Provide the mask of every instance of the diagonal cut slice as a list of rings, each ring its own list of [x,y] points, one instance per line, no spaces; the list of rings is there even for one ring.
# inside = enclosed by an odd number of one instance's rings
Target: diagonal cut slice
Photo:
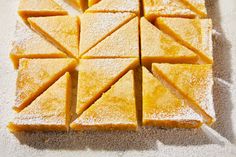
[[[198,16],[195,12],[190,9],[182,0],[143,0],[144,11],[144,15],[148,20],[153,22],[157,17],[177,17],[190,18],[194,18]]]
[[[69,129],[70,110],[71,84],[71,80],[70,75],[68,72],[58,80],[50,87],[43,93],[33,101],[30,105],[25,108],[19,113],[17,113],[13,121],[9,123],[8,127],[9,127],[10,130],[14,132],[19,131],[33,131],[37,130],[46,131],[65,131]]]
[[[78,17],[68,16],[54,16],[50,17],[37,17],[29,18],[28,20],[32,28],[34,29],[41,34],[47,39],[53,43],[59,48],[67,53],[67,54],[76,58],[78,58],[79,52],[79,22]]]
[[[134,18],[135,14],[131,13],[86,13],[81,16],[81,27],[80,46],[80,56],[84,55],[84,54],[101,41],[118,29],[123,25],[133,18]]]
[[[86,12],[93,12],[91,13],[98,12],[130,12],[134,13],[138,15],[140,14],[139,3],[140,3],[139,0],[101,0],[101,1],[91,7],[86,10]]]
[[[74,130],[109,130],[113,129],[120,130],[136,130],[137,126],[136,109],[134,91],[134,80],[133,71],[130,71],[126,74],[111,87],[107,92],[103,94],[101,98],[99,99],[91,106],[85,111],[84,111],[82,115],[71,124],[71,128]]]
[[[39,35],[33,31],[27,26],[23,23],[18,21],[16,27],[15,36],[15,40],[12,44],[12,49],[10,55],[11,58],[13,62],[15,69],[17,69],[19,65],[19,60],[22,58],[62,58],[67,57],[67,55],[61,51],[59,50],[49,42]]]
[[[156,78],[145,68],[143,66],[143,84],[142,82],[143,88],[143,119],[142,121],[143,125],[154,126],[164,127],[193,128],[197,128],[201,126],[202,122],[202,118],[195,112],[182,100],[177,97],[173,94]]]
[[[162,32],[143,17],[142,19],[141,17],[141,49],[142,63],[147,64],[154,62],[159,62],[159,63],[163,62],[174,63],[195,63],[198,59],[197,55],[192,51],[183,46],[167,35]]]
[[[154,75],[158,75],[160,76],[176,89],[192,104],[199,110],[205,119],[207,124],[212,124],[215,120],[215,113],[213,101],[212,90],[213,82],[212,65],[210,64],[197,65],[189,64],[153,64],[152,69]]]
[[[38,96],[51,85],[67,71],[71,71],[76,67],[77,63],[75,59],[70,59],[65,58],[67,59],[22,59],[20,60],[20,64],[18,72],[16,88],[16,102],[12,109],[16,110],[18,112],[20,111],[27,106]]]
[[[80,115],[87,108],[102,95],[102,93],[109,89],[112,84],[113,84],[129,70],[134,68],[134,67],[138,66],[139,61],[138,57],[137,59],[84,59],[80,60],[79,68],[78,85],[77,106],[76,112]]]
[[[138,17],[135,17],[135,18],[131,20],[126,24],[124,25],[109,36],[107,37],[90,50],[81,57],[84,58],[138,58],[139,56],[139,34],[138,21]]]
[[[157,26],[162,30],[190,49],[194,51],[194,52],[198,54],[203,62],[211,64],[213,63],[212,48],[212,23],[211,19],[194,19],[174,18],[157,18],[156,23]]]
[[[25,20],[29,17],[49,16],[67,15],[68,14],[66,10],[65,10],[53,0],[20,0],[19,6],[18,8],[18,12],[21,17]]]
[[[205,4],[205,0],[182,0],[188,7],[189,5],[189,8],[201,16],[202,18],[207,17],[207,10]]]

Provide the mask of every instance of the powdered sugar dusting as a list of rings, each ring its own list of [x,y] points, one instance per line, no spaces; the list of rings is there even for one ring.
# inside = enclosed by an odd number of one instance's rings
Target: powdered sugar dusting
[[[18,41],[22,43],[23,43],[27,40],[32,39],[32,34],[34,34],[30,28],[20,21],[17,21],[15,35],[15,39],[16,43]]]
[[[103,0],[98,3],[94,5],[87,10],[89,12],[133,12],[139,14],[139,0]]]
[[[169,114],[168,112],[168,114],[163,112],[156,114],[147,115],[148,117],[152,117],[152,119],[157,120],[173,120],[178,122],[179,121],[193,121],[197,120],[201,122],[202,122],[202,117],[191,109],[192,108],[184,108],[182,110],[178,111],[178,113],[173,114]]]
[[[127,21],[133,17],[134,17],[134,15],[130,13],[86,13],[88,14],[83,14],[81,17],[81,26],[80,45],[80,55],[85,53],[108,35],[113,32]]]
[[[212,143],[202,131],[197,129],[190,130],[182,129],[168,129],[146,128],[141,128],[136,132],[124,132],[120,131],[104,132],[71,132],[67,133],[55,132],[44,133],[40,132],[26,133],[17,133],[14,135],[7,130],[6,125],[12,117],[12,111],[11,107],[14,102],[14,96],[15,84],[16,74],[13,70],[11,62],[8,58],[9,46],[12,34],[15,28],[15,20],[8,20],[16,18],[16,8],[18,1],[9,0],[1,4],[0,9],[2,11],[1,18],[4,23],[1,23],[1,40],[0,45],[1,49],[0,66],[0,91],[1,95],[0,100],[1,103],[0,108],[0,147],[1,155],[6,157],[11,156],[19,157],[28,156],[34,157],[45,156],[56,156],[61,157],[65,156],[70,157],[79,155],[84,157],[91,156],[99,156],[106,157],[110,156],[123,157],[129,157],[131,156],[142,157],[146,156],[151,157],[159,156],[164,157],[197,157],[201,156],[216,157],[220,157],[224,156],[231,157],[235,157],[235,146],[231,145],[224,146]],[[211,17],[215,19],[214,26],[223,35],[217,39],[215,55],[215,67],[214,71],[218,71],[216,76],[233,84],[236,82],[230,79],[235,78],[235,53],[231,50],[235,50],[235,35],[231,32],[236,32],[234,24],[235,15],[231,13],[235,5],[235,0],[221,1],[207,0],[210,4],[208,9],[212,10],[216,16]],[[217,111],[217,120],[214,128],[223,135],[227,137],[233,143],[235,136],[234,121],[229,116],[235,117],[235,106],[232,102],[236,102],[235,97],[235,91],[227,88],[217,86],[214,90],[214,95]],[[219,29],[221,24],[224,31]],[[229,70],[231,75],[227,74]],[[230,44],[230,50],[228,46]]]
[[[215,119],[215,112],[213,98],[213,75],[212,71],[211,71],[208,76],[207,76],[205,81],[203,81],[202,85],[205,86],[205,90],[203,90],[200,92],[196,94],[200,96],[199,97],[197,101],[200,102],[200,105],[203,109],[208,114],[214,119]]]
[[[144,10],[145,14],[154,14],[160,16],[160,15],[169,16],[181,15],[184,16],[196,16],[196,14],[189,9],[181,2],[177,0],[178,1],[166,0],[158,0],[153,1],[150,1],[144,2]]]
[[[19,125],[65,125],[66,121],[65,123],[65,117],[64,119],[62,118],[58,118],[60,115],[56,112],[54,113],[44,115],[40,114],[39,115],[35,114],[31,114],[19,115],[21,116],[16,115],[15,119],[13,121],[14,124]]]

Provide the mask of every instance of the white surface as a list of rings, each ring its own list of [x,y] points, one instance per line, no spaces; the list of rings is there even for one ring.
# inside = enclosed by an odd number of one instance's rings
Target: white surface
[[[209,5],[208,10],[210,15],[213,19],[214,27],[218,32],[215,40],[214,55],[215,63],[214,68],[215,74],[214,97],[215,106],[217,114],[217,122],[211,127],[215,130],[208,129],[204,129],[207,134],[200,130],[188,130],[174,129],[168,130],[148,128],[149,129],[142,129],[137,132],[112,132],[62,133],[24,133],[12,134],[7,130],[6,125],[12,117],[12,111],[11,107],[14,102],[16,71],[13,70],[13,67],[8,57],[9,53],[11,40],[13,36],[17,14],[16,11],[18,0],[1,0],[0,5],[0,21],[0,90],[0,156],[22,157],[58,156],[105,156],[159,156],[163,157],[167,156],[176,157],[174,156],[185,157],[199,157],[203,156],[211,157],[226,156],[224,157],[236,156],[235,146],[231,145],[229,142],[236,144],[236,83],[236,20],[236,1],[234,0],[208,0]],[[211,141],[209,137],[213,137]]]

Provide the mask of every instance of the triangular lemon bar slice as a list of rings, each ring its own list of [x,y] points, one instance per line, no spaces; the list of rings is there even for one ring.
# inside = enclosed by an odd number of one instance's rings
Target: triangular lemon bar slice
[[[164,79],[175,88],[190,102],[199,110],[206,120],[207,124],[212,124],[215,120],[215,114],[213,101],[212,90],[213,82],[212,65],[210,64],[195,65],[187,64],[153,64],[152,69],[154,74],[160,76]]]
[[[196,62],[198,58],[196,54],[192,51],[183,46],[167,35],[162,32],[143,17],[142,19],[141,17],[141,51],[142,61],[145,65],[146,64],[154,62],[160,62],[179,63],[192,63]]]
[[[143,0],[144,14],[144,15],[147,19],[151,21],[155,20],[156,17],[180,17],[193,18],[197,16],[197,14],[191,10],[190,9],[182,0]]]
[[[138,58],[139,56],[139,34],[138,21],[138,17],[136,17],[124,25],[109,36],[103,40],[90,50],[81,57],[83,58]]]
[[[139,0],[101,0],[101,1],[91,7],[86,10],[86,12],[132,12],[138,15],[140,14],[139,3],[140,3]]]
[[[88,7],[90,7],[99,2],[101,0],[88,0]]]
[[[94,46],[116,30],[135,16],[135,14],[129,13],[86,13],[81,16],[81,27],[80,46],[80,56],[81,56]]]
[[[91,106],[85,111],[84,111],[82,115],[71,124],[71,128],[74,130],[109,130],[113,129],[120,130],[136,130],[137,127],[136,108],[134,90],[134,82],[133,71],[130,71],[125,75],[105,93],[104,93],[100,99],[99,99]]]
[[[13,121],[9,123],[9,129],[14,132],[17,131],[33,131],[37,130],[48,131],[64,131],[68,130],[69,126],[70,114],[71,81],[69,72],[64,75],[43,93],[33,101],[30,105],[25,108],[19,113],[17,113]]]
[[[59,50],[49,42],[39,35],[33,31],[27,26],[23,23],[18,21],[16,25],[15,37],[15,41],[12,44],[12,48],[10,56],[14,64],[14,66],[17,70],[19,63],[19,59],[24,58],[59,58],[66,57],[67,55],[61,51]]]
[[[207,16],[207,12],[205,4],[205,0],[182,0],[185,4],[186,2],[186,6],[187,4],[190,8],[192,10],[198,14],[202,17],[206,17]]]
[[[79,22],[78,17],[68,16],[55,16],[51,17],[37,17],[29,18],[28,20],[31,26],[34,29],[38,32],[45,36],[45,38],[46,38],[53,43],[62,50],[66,52],[67,54],[76,58],[78,58],[79,52]]]
[[[131,69],[138,65],[139,61],[138,57],[137,59],[84,59],[80,60],[79,68],[78,85],[77,106],[77,113],[80,114],[94,102],[98,97],[102,95],[102,93],[109,89],[112,84],[113,84],[130,69]]]
[[[17,79],[16,90],[16,100],[15,104],[13,108],[18,112],[20,111],[30,103],[39,95],[45,90],[67,71],[70,71],[74,69],[77,64],[76,60],[75,59],[71,59],[67,58],[69,59],[21,59],[20,61]]]
[[[173,37],[181,43],[198,54],[204,62],[209,63],[213,63],[212,48],[212,23],[211,19],[194,19],[174,18],[158,18],[156,22],[159,28]]]
[[[65,10],[53,0],[20,0],[19,6],[18,8],[18,12],[21,17],[25,20],[29,17],[50,16],[61,15],[66,15],[68,14],[66,10]]]
[[[182,100],[178,98],[174,95],[156,78],[145,68],[144,67],[142,68],[143,72],[143,109],[143,115],[142,113],[143,121],[143,125],[153,126],[166,127],[194,128],[199,127],[200,127],[202,123],[202,118],[195,112]]]

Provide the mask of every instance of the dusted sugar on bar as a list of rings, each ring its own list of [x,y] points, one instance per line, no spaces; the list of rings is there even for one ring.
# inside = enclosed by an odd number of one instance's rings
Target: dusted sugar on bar
[[[181,99],[174,95],[174,92],[169,89],[162,84],[160,80],[151,74],[147,69],[143,67],[142,69],[143,75],[143,80],[142,84],[143,92],[142,90],[143,98],[143,105],[142,110],[143,108],[142,121],[143,125],[152,126],[164,127],[171,128],[175,127],[180,128],[196,128],[200,127],[202,123],[202,119],[200,115],[199,115],[191,108],[188,105],[183,99]]]
[[[93,104],[86,110],[70,125],[73,130],[136,130],[137,128],[136,105],[135,101],[134,86],[134,80],[133,71],[129,71],[122,77],[105,93]]]
[[[210,64],[214,63],[213,62],[213,58],[212,37],[212,20],[210,19],[194,19],[174,18],[157,18],[156,23],[157,26],[164,32],[165,32],[174,38],[180,43],[184,45],[188,48],[195,52],[199,56],[200,60],[199,62]]]
[[[80,50],[80,57],[86,53],[92,48],[108,36],[114,32],[133,18],[135,17],[135,14],[129,13],[86,13],[81,16],[81,21]]]
[[[80,62],[79,67],[78,82],[77,107],[76,111],[79,115],[85,110],[108,89],[109,89],[112,84],[113,84],[128,71],[138,66],[139,61],[140,60],[136,58],[132,59],[133,58],[129,59],[81,59]]]
[[[23,109],[27,106],[37,97],[42,93],[60,77],[66,72],[68,71],[72,71],[75,67],[77,64],[76,60],[68,58],[69,59],[21,59],[20,61],[16,85],[16,101],[14,106],[13,107],[17,112],[21,111]]]
[[[38,97],[28,106],[21,111],[21,112],[16,115],[12,122],[9,123],[8,127],[12,132],[21,131],[68,131],[69,127],[70,118],[71,84],[71,80],[70,75],[68,72],[58,80],[44,92]]]
[[[198,57],[194,52],[180,44],[173,39],[171,37],[160,30],[155,26],[143,17],[142,16],[140,24],[141,32],[141,59],[143,64],[146,65],[154,63],[152,62],[165,63],[195,63],[198,59]]]
[[[154,75],[158,75],[160,76],[169,83],[169,84],[180,92],[198,111],[198,113],[200,113],[204,116],[206,124],[212,124],[215,120],[215,113],[213,99],[212,91],[213,89],[213,80],[212,65],[210,64],[195,65],[191,64],[159,64],[155,63],[152,67],[152,72],[153,70]]]
[[[63,58],[68,56],[53,45],[45,39],[36,33],[32,30],[25,24],[23,22],[17,21],[16,27],[15,36],[14,40],[12,44],[12,49],[10,55],[12,61],[14,65],[15,69],[17,69],[19,65],[19,60],[22,58]]]
[[[134,13],[138,15],[140,15],[140,4],[139,0],[101,0],[101,1],[96,4],[95,4],[86,10],[86,12],[93,12],[91,13],[98,12],[114,12],[112,13],[119,12],[130,12]]]
[[[18,8],[18,12],[20,16],[21,16],[23,20],[27,20],[28,17],[34,17],[47,16],[51,16],[66,15],[68,14],[66,10],[65,10],[53,0],[20,0],[19,6]]]
[[[135,17],[127,23],[110,35],[108,36],[94,47],[82,56],[82,58],[132,58],[139,58],[139,30],[138,17]]]
[[[188,5],[189,8],[195,12],[201,16],[199,17],[207,17],[207,11],[206,7],[205,0],[181,0],[187,5]]]
[[[208,18],[204,0],[87,0],[19,0],[18,14],[22,17],[17,23],[15,36],[10,54],[11,59],[17,72],[16,89],[16,99],[13,108],[16,112],[15,117],[8,125],[9,130],[13,132],[24,131],[52,131],[119,130],[138,130],[138,127],[149,128],[201,128],[213,124],[216,120],[212,94],[213,74],[212,20]],[[59,4],[65,6],[69,13],[76,16],[70,15]],[[72,105],[70,110],[70,101]]]
[[[73,57],[78,58],[79,54],[79,21],[78,17],[70,16],[54,16],[52,17],[37,17],[29,18],[28,21],[33,29],[34,29],[39,33],[43,35],[43,36],[54,44],[63,51],[67,53],[68,55]]]
[[[173,17],[192,18],[205,18],[207,15],[206,11],[205,2],[204,0],[196,0],[198,1],[192,0],[143,0],[143,3],[144,15],[148,20],[153,21],[158,17]]]

